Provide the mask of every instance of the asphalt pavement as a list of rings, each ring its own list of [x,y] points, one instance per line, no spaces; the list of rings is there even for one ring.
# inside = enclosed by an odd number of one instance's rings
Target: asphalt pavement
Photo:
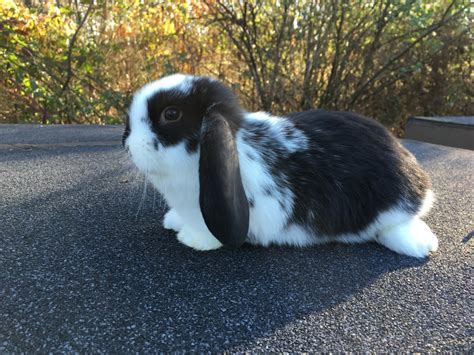
[[[246,245],[240,249],[196,252],[178,243],[174,233],[163,229],[160,224],[167,206],[135,170],[119,145],[123,127],[75,126],[0,125],[0,352],[94,352],[120,353],[168,351],[227,352],[254,351],[472,351],[474,330],[473,265],[474,193],[473,188],[474,152],[406,140],[404,144],[413,152],[432,177],[437,201],[426,220],[440,240],[440,250],[426,261],[396,254],[376,244],[352,245],[333,244],[302,249],[274,247],[263,248]]]

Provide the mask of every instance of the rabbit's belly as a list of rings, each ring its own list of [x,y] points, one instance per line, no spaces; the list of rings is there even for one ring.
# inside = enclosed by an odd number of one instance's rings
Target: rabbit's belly
[[[260,228],[250,228],[247,240],[249,243],[257,245],[268,246],[273,244],[278,245],[284,245],[302,247],[320,243],[306,227],[295,224],[291,224],[278,230],[272,229],[267,231]]]

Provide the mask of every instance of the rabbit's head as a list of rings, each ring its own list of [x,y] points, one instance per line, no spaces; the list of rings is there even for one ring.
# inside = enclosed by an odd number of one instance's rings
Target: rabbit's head
[[[138,169],[147,174],[159,175],[179,174],[179,169],[169,168],[198,161],[200,192],[199,200],[202,214],[210,231],[225,245],[239,245],[243,243],[248,229],[248,204],[242,184],[240,175],[238,155],[236,150],[235,135],[242,122],[243,112],[236,97],[231,90],[218,81],[212,78],[175,74],[147,84],[135,94],[129,111],[129,115],[123,141]]]

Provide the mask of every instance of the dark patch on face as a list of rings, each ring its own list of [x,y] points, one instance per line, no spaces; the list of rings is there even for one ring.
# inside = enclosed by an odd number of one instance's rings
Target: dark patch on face
[[[191,84],[191,88],[188,92],[184,92],[174,89],[161,91],[152,96],[148,100],[148,115],[152,130],[156,135],[160,143],[164,146],[176,145],[185,141],[186,149],[189,153],[195,152],[198,148],[201,134],[201,125],[204,116],[212,111],[216,110],[225,117],[234,131],[239,127],[242,117],[242,112],[238,103],[237,99],[231,90],[221,83],[205,77],[198,77],[193,80]],[[180,119],[175,121],[167,121],[162,114],[167,107],[172,107],[180,111],[182,114]]]
[[[205,110],[200,101],[195,95],[185,94],[177,90],[170,90],[159,92],[148,99],[148,114],[152,129],[160,143],[165,146],[177,145],[188,137],[194,136],[199,131]],[[163,111],[170,106],[174,107],[182,112],[182,117],[176,121],[166,121],[162,116]]]

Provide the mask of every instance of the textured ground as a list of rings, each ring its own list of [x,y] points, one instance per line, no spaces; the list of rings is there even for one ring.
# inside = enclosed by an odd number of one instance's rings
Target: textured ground
[[[234,251],[224,250],[202,253],[193,251],[179,244],[174,235],[160,227],[165,206],[149,187],[143,195],[143,179],[133,170],[119,146],[121,127],[48,127],[3,125],[0,131],[0,352],[48,352],[67,351],[116,353],[159,350],[236,351],[387,350],[422,351],[471,351],[474,332],[473,301],[473,228],[474,194],[473,190],[474,152],[408,141],[403,142],[417,157],[432,177],[438,201],[426,220],[440,239],[440,251],[426,262],[400,256],[375,244],[351,246],[334,244],[306,249],[244,247]]]

